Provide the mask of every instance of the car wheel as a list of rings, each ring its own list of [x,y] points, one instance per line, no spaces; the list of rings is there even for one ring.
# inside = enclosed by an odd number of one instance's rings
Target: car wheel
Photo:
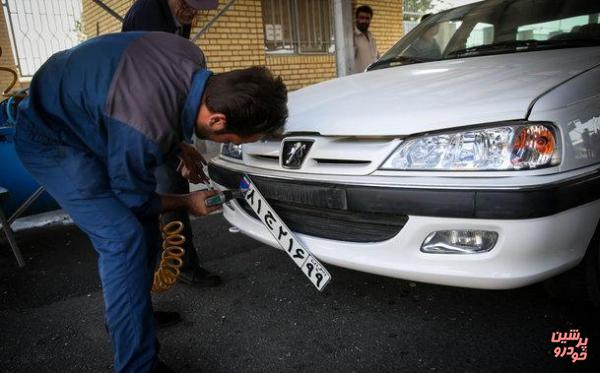
[[[580,302],[590,304],[597,308],[600,308],[600,222],[597,226],[595,233],[587,249],[586,254],[581,262],[574,268],[562,274],[548,280],[544,282],[544,287],[551,297],[568,302]]]

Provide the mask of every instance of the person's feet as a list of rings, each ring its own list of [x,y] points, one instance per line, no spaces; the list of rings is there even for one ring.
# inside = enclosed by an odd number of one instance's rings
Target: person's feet
[[[179,278],[179,281],[185,284],[198,287],[214,287],[219,286],[222,282],[221,277],[215,274],[210,272],[203,268],[198,266],[192,267],[182,268]]]
[[[162,328],[172,326],[178,324],[181,320],[181,315],[177,312],[161,311],[154,311],[153,313],[157,328]]]

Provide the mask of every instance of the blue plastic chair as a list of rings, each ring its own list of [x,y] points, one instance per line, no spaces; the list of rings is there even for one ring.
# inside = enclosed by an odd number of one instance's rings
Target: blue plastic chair
[[[59,208],[57,204],[31,176],[25,169],[19,160],[14,147],[13,137],[15,132],[16,118],[16,107],[15,95],[0,102],[0,220],[1,226],[17,259],[19,266],[23,267],[25,263],[15,240],[11,226],[14,220],[23,215],[55,210]]]

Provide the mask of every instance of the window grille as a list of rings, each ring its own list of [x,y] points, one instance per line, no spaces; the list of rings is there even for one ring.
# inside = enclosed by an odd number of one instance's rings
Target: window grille
[[[85,38],[83,33],[81,20],[82,6],[81,0],[3,0],[2,2],[17,66],[22,77],[31,77],[44,62],[53,54],[61,50],[70,48],[78,44]]]
[[[334,44],[332,4],[329,0],[262,0],[265,49],[269,54],[314,53],[333,53]]]

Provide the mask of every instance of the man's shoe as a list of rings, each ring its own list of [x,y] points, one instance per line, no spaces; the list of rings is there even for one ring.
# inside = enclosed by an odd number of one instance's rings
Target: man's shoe
[[[156,324],[157,328],[162,328],[172,326],[177,324],[181,321],[181,317],[178,312],[158,311],[154,311],[154,317]]]
[[[165,363],[160,360],[157,359],[154,363],[151,369],[151,373],[175,373],[175,371],[169,368]]]
[[[214,287],[219,286],[222,282],[221,277],[213,273],[212,273],[201,267],[197,266],[198,267],[186,268],[181,269],[179,279],[181,282],[190,285],[200,287]]]

